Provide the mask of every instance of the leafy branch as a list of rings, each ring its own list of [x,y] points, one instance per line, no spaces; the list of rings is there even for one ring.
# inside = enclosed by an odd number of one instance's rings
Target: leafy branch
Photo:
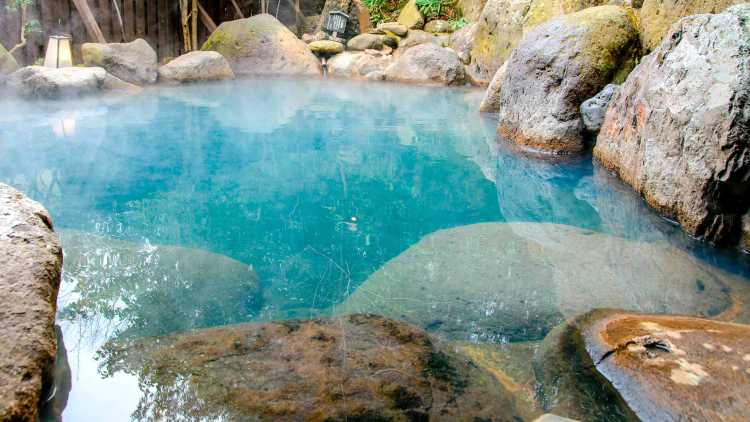
[[[26,46],[27,42],[26,36],[30,33],[40,30],[41,26],[37,20],[28,20],[27,11],[28,7],[33,5],[35,0],[12,0],[5,8],[10,12],[20,12],[21,29],[20,30],[20,42],[13,47],[8,52],[11,54],[17,50]]]

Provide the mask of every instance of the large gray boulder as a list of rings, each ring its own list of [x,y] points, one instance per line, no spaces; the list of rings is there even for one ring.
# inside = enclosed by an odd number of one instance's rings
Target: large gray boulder
[[[363,51],[367,49],[372,49],[379,50],[383,48],[383,36],[378,34],[367,33],[365,34],[361,34],[354,37],[347,42],[347,50]]]
[[[457,85],[465,83],[465,74],[464,67],[454,50],[429,43],[418,45],[409,49],[397,58],[395,62],[388,67],[385,72],[387,80],[415,83],[427,83],[447,85]]]
[[[610,0],[488,0],[485,5],[477,22],[478,28],[473,48],[471,54],[471,63],[468,71],[474,80],[487,84],[518,44],[527,33],[537,26],[555,17],[576,12],[590,7],[607,4]]]
[[[267,14],[260,14],[249,18],[223,22],[211,35],[201,48],[205,51],[216,51],[226,58],[236,75],[250,75],[254,76],[277,75],[321,76],[321,62],[309,49],[306,43],[299,39],[285,26],[271,15]]]
[[[106,72],[102,67],[85,67],[50,68],[39,66],[29,66],[20,69],[8,76],[7,85],[19,95],[29,98],[46,98],[51,99],[69,96],[80,96],[107,90],[121,90],[135,92],[140,88],[123,81]]]
[[[597,134],[601,128],[603,123],[608,106],[612,99],[619,89],[619,85],[613,84],[608,84],[595,96],[583,102],[580,108],[583,125],[586,131],[593,134]]]
[[[439,45],[439,39],[433,34],[420,30],[413,29],[409,31],[406,37],[401,39],[398,43],[398,48],[394,54],[399,55],[410,48],[418,45],[430,43],[431,44]]]
[[[127,82],[138,85],[142,85],[155,83],[157,79],[157,55],[153,48],[144,40],[140,38],[128,43],[84,43],[81,47],[81,52],[84,64],[88,66],[102,67],[113,75]]]
[[[750,125],[750,44],[750,5],[733,6],[722,14],[696,15],[682,19],[672,28],[672,32],[653,53],[645,57],[623,85],[610,106],[594,149],[595,157],[645,198],[649,205],[665,215],[679,222],[686,231],[694,236],[716,242],[735,240],[739,234],[742,216],[748,208],[749,200],[750,151],[748,147],[748,129]]]
[[[225,58],[218,53],[213,51],[193,51],[185,54],[160,67],[158,71],[160,80],[166,82],[179,83],[230,79],[234,79],[234,73]]]
[[[356,79],[365,78],[369,79],[373,78],[377,80],[382,79],[381,75],[390,64],[392,63],[393,59],[391,55],[379,54],[371,54],[368,52],[345,52],[332,57],[328,62],[329,77],[350,78]],[[378,72],[371,77],[368,75]]]
[[[0,44],[0,76],[9,74],[17,70],[19,67],[14,57]]]
[[[51,218],[43,207],[7,185],[0,184],[0,273],[0,421],[39,421],[38,409],[43,400],[43,387],[49,383],[56,354],[55,314],[62,262],[62,252],[58,239],[53,230]]]
[[[526,35],[509,58],[500,94],[498,131],[501,136],[527,148],[557,153],[572,153],[581,151],[585,148],[580,111],[580,105],[601,90],[607,83],[624,78],[633,67],[638,53],[638,34],[628,10],[618,6],[599,6],[553,19],[537,27]]]

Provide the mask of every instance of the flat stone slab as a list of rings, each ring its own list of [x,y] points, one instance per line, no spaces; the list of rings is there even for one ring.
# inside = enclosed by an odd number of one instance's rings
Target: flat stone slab
[[[11,187],[0,183],[0,421],[37,421],[43,394],[54,365],[56,353],[56,335],[54,325],[62,259],[62,253],[58,239],[53,230],[51,218],[42,206]]]

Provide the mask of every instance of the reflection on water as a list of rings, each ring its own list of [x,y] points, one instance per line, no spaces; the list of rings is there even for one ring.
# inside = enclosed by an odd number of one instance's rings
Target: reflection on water
[[[540,338],[563,317],[594,306],[630,306],[638,309],[711,315],[732,311],[733,318],[746,318],[747,312],[735,299],[745,285],[710,266],[714,264],[742,279],[746,259],[731,252],[716,252],[684,236],[678,228],[652,214],[630,190],[591,163],[590,157],[561,162],[522,156],[495,141],[494,122],[475,113],[482,92],[335,81],[296,81],[270,80],[152,89],[138,96],[93,98],[64,102],[3,101],[0,106],[0,178],[42,202],[51,211],[65,248],[64,282],[59,307],[73,374],[73,388],[65,414],[72,419],[128,420],[140,395],[135,377],[119,372],[101,380],[94,357],[107,340],[139,337],[240,322],[318,316],[345,310],[347,297],[368,304],[365,293],[386,289],[379,297],[384,306],[369,309],[406,318],[439,335],[458,340],[508,341]],[[432,233],[464,226],[439,243],[429,240]],[[610,290],[586,300],[599,278]],[[373,290],[373,280],[390,271],[389,282]],[[403,302],[402,292],[421,298],[418,306]],[[501,229],[474,233],[477,222]],[[447,300],[464,305],[446,310],[438,305]]]

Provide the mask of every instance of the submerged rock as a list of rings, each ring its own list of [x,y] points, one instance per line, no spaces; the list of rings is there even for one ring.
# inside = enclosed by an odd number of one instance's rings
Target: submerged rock
[[[631,241],[569,226],[541,223],[485,223],[438,231],[424,238],[375,272],[349,297],[333,311],[339,314],[373,312],[404,320],[453,339],[491,341],[539,339],[565,318],[599,307],[615,307],[646,312],[662,312],[714,316],[730,309],[732,302],[729,291],[730,275],[703,265],[685,253],[664,244]]]
[[[236,75],[295,75],[318,76],[322,73],[319,59],[310,51],[305,42],[300,39],[280,22],[269,14],[260,14],[249,18],[223,22],[209,37],[202,47],[203,51],[216,51],[222,54],[228,61]]]
[[[673,36],[667,39],[634,70],[611,103],[594,149],[595,157],[645,198],[648,204],[663,214],[678,221],[687,232],[694,236],[716,242],[736,241],[739,236],[741,218],[750,204],[748,176],[750,169],[750,153],[747,140],[747,129],[750,125],[747,99],[750,95],[750,27],[746,24],[750,17],[750,5],[740,5],[716,15],[697,15],[683,19],[674,27]]]
[[[261,303],[259,279],[252,267],[225,256],[194,248],[129,242],[77,231],[63,230],[60,235],[65,254],[65,270],[62,282],[77,292],[75,299],[64,305],[61,315],[66,319],[85,319],[98,313],[116,318],[120,323],[120,336],[133,337],[162,334],[204,327],[248,321],[256,315]]]
[[[231,79],[234,79],[234,73],[225,58],[218,53],[213,51],[194,51],[185,54],[171,61],[165,65],[159,68],[159,79],[163,81],[179,83]]]
[[[421,29],[424,25],[425,22],[423,17],[416,4],[416,0],[409,0],[403,8],[400,13],[398,17],[397,22],[405,27],[409,30],[414,29]]]
[[[19,69],[19,67],[14,57],[0,44],[0,76],[9,74]]]
[[[545,341],[536,364],[542,395],[548,410],[562,415],[588,420],[603,418],[625,420],[742,420],[750,404],[750,354],[750,326],[684,316],[634,314],[621,311],[598,310],[576,318],[552,332]]]
[[[716,14],[721,12],[730,6],[747,2],[744,0],[643,0],[639,16],[639,29],[642,46],[647,53],[654,50],[668,34],[672,25],[684,17],[692,15],[708,13]]]
[[[53,230],[51,217],[43,207],[7,185],[0,184],[0,273],[0,384],[0,421],[37,421],[39,417],[39,407],[43,400],[44,389],[49,385],[56,354],[55,312],[62,262],[62,253],[58,239]]]
[[[81,52],[84,64],[88,66],[101,67],[113,75],[127,82],[138,85],[142,85],[155,83],[157,79],[157,54],[151,46],[144,40],[140,38],[128,43],[84,43],[81,47]]]
[[[480,420],[511,421],[522,419],[507,392],[491,375],[464,358],[445,350],[421,331],[409,325],[374,315],[355,315],[330,319],[237,325],[198,331],[123,344],[111,343],[104,347],[106,372],[125,371],[138,374],[144,394],[139,405],[146,419],[156,416],[169,420],[192,419],[349,421]],[[201,403],[195,406],[185,406],[189,402]]]
[[[383,36],[376,34],[361,34],[354,37],[347,42],[347,49],[350,50],[361,51],[371,49],[379,50],[383,48]]]
[[[597,134],[601,128],[609,104],[613,97],[619,90],[619,85],[613,84],[608,84],[598,94],[582,103],[580,108],[583,125],[586,131],[593,134]]]
[[[499,101],[499,121],[498,132],[504,137],[524,147],[558,153],[568,153],[579,152],[585,149],[580,112],[580,103],[593,96],[608,83],[624,78],[634,65],[638,50],[638,34],[626,9],[618,6],[599,6],[553,19],[536,28],[526,35],[508,60]]]
[[[486,84],[503,64],[521,40],[524,35],[536,26],[556,16],[573,13],[591,7],[606,4],[608,0],[488,0],[481,13],[478,23],[478,28],[475,42],[471,54],[471,63],[469,67],[469,72],[473,78]]]
[[[385,71],[386,79],[394,81],[417,83],[434,83],[446,85],[457,85],[465,83],[465,76],[464,67],[455,51],[431,43],[418,45],[409,49],[396,59]]]
[[[134,85],[125,82],[110,74],[100,67],[81,67],[51,68],[39,66],[29,66],[18,70],[10,75],[7,82],[9,87],[20,95],[29,98],[46,98],[51,99],[69,96],[81,96],[105,90],[121,90],[135,92],[140,89]]]

